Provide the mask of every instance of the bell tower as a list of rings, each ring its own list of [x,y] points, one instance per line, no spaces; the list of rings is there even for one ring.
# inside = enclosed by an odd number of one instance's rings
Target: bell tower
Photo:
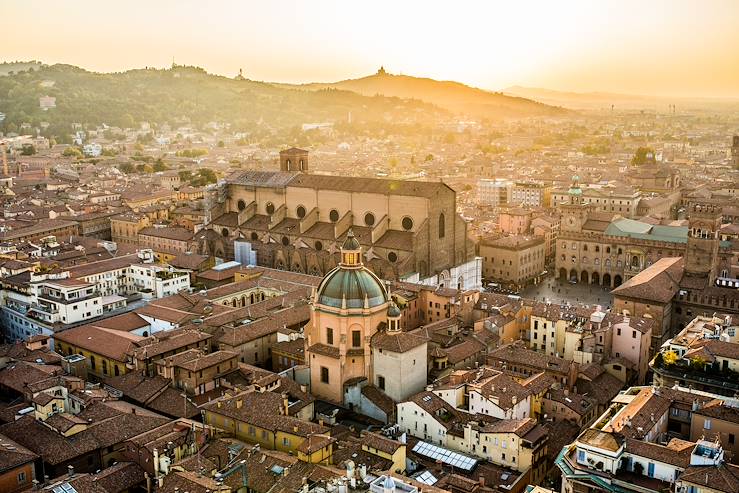
[[[593,208],[590,204],[584,202],[582,195],[582,191],[579,181],[579,176],[576,175],[572,177],[572,182],[568,191],[568,195],[569,201],[561,205],[562,216],[561,225],[561,230],[571,232],[580,232],[589,215]]]
[[[308,170],[308,156],[309,152],[306,150],[292,147],[292,148],[280,151],[280,171],[297,171],[304,172]]]
[[[691,203],[688,217],[689,223],[685,268],[687,273],[695,275],[708,276],[711,283],[714,279],[719,245],[719,233],[722,217],[722,210],[720,204],[708,203]]]
[[[733,138],[731,150],[732,163],[735,169],[739,169],[739,135],[734,135]]]

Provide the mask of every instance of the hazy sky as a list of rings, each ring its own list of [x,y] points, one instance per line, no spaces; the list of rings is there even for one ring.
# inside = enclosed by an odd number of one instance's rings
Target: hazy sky
[[[75,1],[1,0],[0,13],[3,17],[0,59],[71,63],[97,71],[116,71],[145,66],[167,67],[174,58],[177,63],[201,66],[214,73],[234,76],[241,66],[251,79],[288,82],[331,81],[371,74],[382,64],[389,72],[456,80],[493,90],[518,85],[577,91],[610,91],[660,95],[739,96],[739,0],[491,1],[308,1],[265,0],[261,1],[173,0]]]

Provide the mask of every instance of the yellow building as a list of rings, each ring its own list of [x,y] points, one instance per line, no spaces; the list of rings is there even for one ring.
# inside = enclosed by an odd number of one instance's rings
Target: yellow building
[[[376,433],[364,431],[361,436],[362,446],[362,450],[392,462],[392,466],[388,470],[401,474],[405,472],[406,466],[406,444],[383,436]]]
[[[326,439],[330,433],[329,429],[321,425],[306,421],[294,416],[297,411],[291,409],[292,405],[287,395],[266,391],[247,391],[233,396],[227,395],[203,406],[204,418],[206,424],[231,434],[238,439],[251,443],[255,443],[267,449],[302,455],[305,461],[316,461],[327,464],[331,462],[334,439]],[[317,435],[325,438],[317,439]]]
[[[137,344],[146,338],[125,331],[95,326],[88,324],[57,333],[53,335],[55,351],[62,355],[69,355],[78,354],[84,356],[87,360],[88,374],[101,379],[124,374],[128,371],[126,364],[129,356]]]

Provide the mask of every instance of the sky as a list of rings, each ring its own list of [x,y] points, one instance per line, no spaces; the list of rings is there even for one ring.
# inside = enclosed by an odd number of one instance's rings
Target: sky
[[[739,0],[672,0],[510,1],[319,0],[205,0],[92,1],[80,0],[0,0],[0,13],[3,19],[0,61],[37,59],[46,63],[69,63],[91,70],[108,72],[148,66],[166,67],[173,63],[200,66],[213,73],[232,76],[241,68],[249,79],[282,82],[327,82],[370,75],[382,65],[390,72],[458,81],[495,91],[515,85],[581,92],[599,91],[662,96],[739,97]]]

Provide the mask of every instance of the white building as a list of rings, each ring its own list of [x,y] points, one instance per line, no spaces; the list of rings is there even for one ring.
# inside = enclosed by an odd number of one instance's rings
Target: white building
[[[510,202],[513,188],[513,184],[510,180],[495,178],[497,179],[479,179],[477,185],[477,196],[479,204],[494,207],[500,207],[506,205]]]
[[[175,294],[181,291],[190,289],[190,277],[188,271],[177,270],[171,267],[167,267],[151,264],[136,264],[129,267],[127,276],[129,277],[134,288],[146,298],[161,298]]]
[[[426,339],[401,330],[400,323],[401,312],[395,303],[391,303],[388,312],[388,329],[375,334],[371,342],[375,384],[378,388],[395,401],[402,401],[424,389],[427,379],[427,343]]]
[[[90,157],[99,157],[102,153],[102,145],[95,143],[90,143],[83,146],[83,155]]]

